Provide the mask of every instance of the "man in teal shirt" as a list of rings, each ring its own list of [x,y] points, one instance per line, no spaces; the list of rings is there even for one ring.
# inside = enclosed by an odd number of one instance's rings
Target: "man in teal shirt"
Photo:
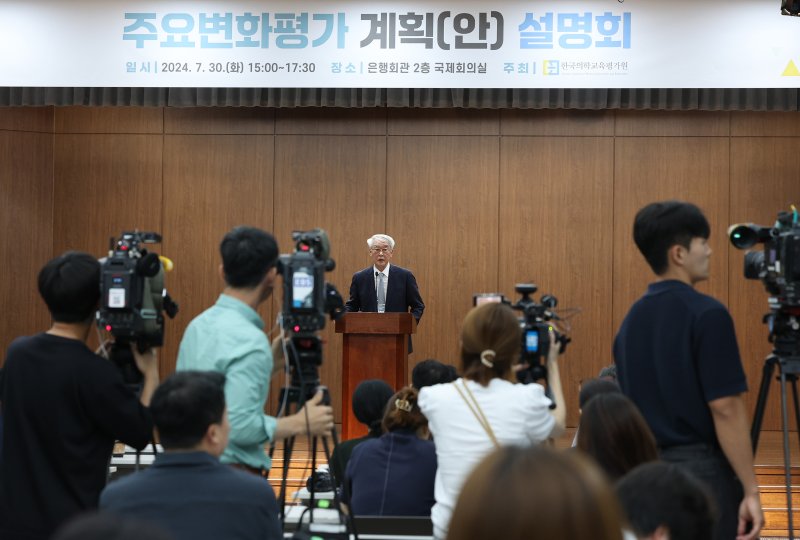
[[[220,247],[222,262],[220,269],[226,286],[216,303],[193,320],[187,328],[180,345],[176,370],[214,371],[226,374],[225,395],[231,429],[229,443],[220,460],[261,475],[270,469],[271,462],[264,450],[265,443],[309,432],[313,435],[328,436],[333,426],[332,408],[321,404],[322,394],[318,393],[299,413],[278,419],[263,414],[274,368],[273,354],[280,356],[280,339],[271,347],[264,329],[264,322],[256,311],[257,307],[270,297],[277,276],[278,246],[273,236],[262,230],[250,227],[237,227],[225,235]]]

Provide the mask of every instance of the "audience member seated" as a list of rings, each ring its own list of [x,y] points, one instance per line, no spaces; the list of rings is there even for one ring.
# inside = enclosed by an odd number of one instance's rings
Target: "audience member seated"
[[[175,540],[162,529],[135,518],[122,518],[104,513],[91,512],[80,516],[70,521],[57,531],[51,540]]]
[[[435,537],[444,539],[453,508],[464,481],[476,464],[498,446],[536,444],[563,432],[566,413],[557,362],[559,347],[551,335],[550,353],[546,361],[549,386],[558,405],[555,409],[550,410],[551,401],[546,397],[542,386],[534,383],[526,385],[515,383],[512,368],[518,362],[522,338],[518,317],[508,305],[492,303],[473,308],[467,315],[462,326],[461,339],[462,378],[451,383],[421,388],[419,399],[420,409],[427,418],[435,443],[438,465],[435,484],[435,503],[431,513]]]
[[[427,421],[420,411],[417,403],[418,391],[411,387],[406,387],[390,398],[383,420],[384,434],[379,438],[366,441],[354,449],[346,470],[347,491],[349,491],[351,512],[357,516],[368,515],[429,516],[434,500],[434,482],[436,470],[436,451],[433,442],[429,440]]]
[[[622,393],[619,385],[614,380],[597,377],[599,378],[586,380],[581,383],[579,393],[579,415],[588,401],[595,396],[605,393]],[[572,444],[573,447],[577,446],[577,442],[579,429],[576,429]]]
[[[152,466],[142,472],[125,477],[108,485],[101,495],[100,508],[115,514],[143,519],[161,527],[178,540],[222,539],[261,540],[282,538],[275,495],[269,483],[264,478],[221,464],[219,457],[227,446],[230,429],[224,395],[225,377],[221,373],[186,371],[173,374],[156,391],[152,400],[151,409],[156,429],[165,452],[157,456]]]
[[[418,390],[424,387],[451,382],[459,378],[454,367],[431,358],[422,361],[415,365],[412,371],[412,386]]]
[[[542,446],[529,448],[511,446],[502,448],[491,454],[478,465],[466,481],[457,502],[449,529],[447,540],[499,539],[510,540],[618,540],[623,539],[621,512],[613,491],[602,472],[581,454],[572,452],[558,452]]]
[[[100,297],[100,265],[96,258],[86,253],[67,252],[47,263],[38,274],[38,289],[52,317],[52,327],[44,333],[14,339],[9,347],[0,379],[0,401],[3,405],[3,443],[0,462],[0,539],[48,539],[60,525],[80,513],[97,507],[99,495],[106,483],[109,461],[116,438],[133,447],[143,449],[152,438],[152,420],[146,407],[158,383],[158,363],[153,350],[140,354],[134,349],[135,364],[144,376],[144,386],[139,398],[125,385],[122,375],[110,361],[93,353],[86,345]]]
[[[338,487],[342,486],[348,461],[355,447],[367,440],[380,437],[382,432],[381,424],[387,404],[394,391],[385,381],[378,379],[361,381],[353,392],[352,401],[352,409],[356,419],[368,428],[368,434],[363,437],[340,442],[333,450],[330,461],[333,475]]]
[[[713,500],[705,485],[676,465],[663,462],[655,462],[642,465],[634,469],[617,483],[616,491],[629,527],[638,540],[707,540],[713,537],[713,531],[716,520]]]
[[[645,420],[632,401],[620,393],[608,393],[598,395],[589,400],[580,417],[577,442],[577,448],[585,452],[595,460],[611,479],[615,481],[640,464],[658,460],[658,451],[654,437]]]

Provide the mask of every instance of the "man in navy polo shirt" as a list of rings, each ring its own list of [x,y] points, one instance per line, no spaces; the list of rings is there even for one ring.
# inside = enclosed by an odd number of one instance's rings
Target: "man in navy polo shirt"
[[[632,307],[623,322],[614,342],[614,354],[619,383],[624,393],[637,404],[657,439],[663,460],[676,463],[707,483],[713,494],[719,509],[715,540],[756,539],[764,522],[758,488],[754,473],[748,417],[742,395],[747,389],[732,320],[724,304],[693,289],[695,285],[709,276],[709,224],[699,208],[686,202],[668,201],[649,204],[637,213],[633,230],[635,243],[656,275],[656,280]]]

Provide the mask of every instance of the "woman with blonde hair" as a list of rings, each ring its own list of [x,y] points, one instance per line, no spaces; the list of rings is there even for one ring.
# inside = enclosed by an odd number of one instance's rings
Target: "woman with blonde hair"
[[[610,485],[597,466],[579,453],[569,452],[560,453],[544,447],[524,448],[511,446],[495,451],[478,465],[466,482],[456,505],[449,529],[447,540],[469,540],[481,538],[494,538],[506,540],[623,540],[621,510]]]
[[[514,382],[514,366],[518,363],[522,336],[518,319],[512,309],[505,304],[489,303],[472,309],[464,320],[461,336],[462,378],[450,383],[423,388],[420,392],[419,407],[426,418],[435,443],[438,465],[435,486],[435,502],[431,514],[435,538],[445,538],[450,517],[463,483],[477,463],[496,448],[511,445],[527,446],[539,443],[563,432],[566,414],[557,362],[559,348],[550,335],[551,347],[546,361],[548,385],[557,404],[555,409],[550,409],[551,401],[540,384],[519,384]]]

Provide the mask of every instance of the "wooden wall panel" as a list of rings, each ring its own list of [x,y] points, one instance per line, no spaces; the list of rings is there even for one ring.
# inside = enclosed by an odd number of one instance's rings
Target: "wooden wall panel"
[[[702,136],[728,136],[730,131],[730,113],[726,112],[691,111],[616,111],[616,118],[615,135],[620,136],[674,136],[679,137]]]
[[[280,134],[295,135],[301,134],[308,135],[386,135],[387,111],[384,109],[314,108],[298,108],[296,109],[276,109],[276,133]]]
[[[800,115],[796,112],[765,112],[749,111],[747,112],[731,112],[731,135],[735,137],[742,136],[786,136],[795,137],[800,136]]]
[[[389,109],[388,135],[499,135],[500,124],[499,120],[500,115],[498,110],[447,109]]]
[[[0,130],[23,131],[46,133],[53,133],[54,127],[54,107],[0,107]]]
[[[367,237],[385,230],[386,182],[386,141],[384,136],[282,136],[276,140],[275,232],[283,253],[294,251],[291,231],[323,228],[328,232],[331,243],[331,256],[336,262],[335,271],[326,274],[326,280],[336,286],[346,302],[353,273],[371,264],[366,243]],[[342,353],[342,336],[335,333],[332,322],[328,320],[321,336],[326,343],[323,352],[323,364],[319,370],[321,382],[330,388],[337,423],[341,421]],[[280,290],[275,296],[276,310],[283,296]]]
[[[710,244],[712,251],[710,280],[700,283],[697,289],[728,304],[728,277],[727,268],[728,244],[725,234],[728,225],[729,169],[728,138],[705,138],[677,137],[672,138],[616,138],[614,193],[614,228],[613,326],[616,331],[633,302],[643,294],[648,284],[653,281],[653,274],[636,247],[632,237],[633,221],[637,210],[651,202],[670,199],[685,200],[698,205],[704,212],[711,226]]]
[[[167,289],[180,306],[180,312],[174,320],[169,322],[162,362],[162,373],[174,372],[179,342],[187,325],[192,319],[214,303],[225,285],[218,271],[220,263],[219,245],[225,233],[236,225],[249,225],[271,230],[273,221],[273,136],[209,136],[171,135],[165,137],[164,168],[164,200],[163,253],[175,262],[175,270],[167,276]],[[269,305],[265,305],[259,311],[270,329],[273,318]]]
[[[504,137],[501,146],[501,172],[499,249],[499,290],[515,301],[520,297],[514,290],[514,283],[533,282],[540,288],[534,296],[538,301],[543,293],[554,294],[559,300],[559,309],[581,307],[582,312],[571,319],[573,342],[561,358],[560,368],[566,403],[569,425],[577,425],[578,388],[581,380],[596,377],[601,368],[613,363],[611,352],[612,320],[611,314],[612,298],[613,182],[613,139],[608,137],[576,138]],[[577,152],[581,159],[573,159]]]
[[[557,137],[562,136],[612,136],[614,132],[614,111],[573,110],[500,110],[501,131],[502,135],[533,135]]]
[[[414,352],[409,365],[430,357],[456,365],[460,364],[458,345],[461,322],[471,306],[473,293],[498,289],[498,265],[499,141],[497,137],[389,137],[386,230],[398,242],[393,261],[414,271],[426,308],[414,340]]]
[[[53,157],[53,134],[10,132],[0,132],[0,254],[3,258],[3,278],[0,287],[0,304],[4,309],[4,316],[0,318],[0,364],[4,360],[6,348],[14,338],[42,331],[49,327],[50,319],[45,306],[38,293],[36,278],[41,267],[52,257],[53,221],[52,209],[53,201],[52,169]],[[28,121],[23,121],[22,125],[28,125]]]
[[[240,135],[251,134],[255,135],[274,134],[274,125],[275,109],[252,107],[219,107],[215,108],[200,107],[196,108],[164,108],[164,133],[169,134],[223,134]]]
[[[730,223],[751,222],[769,226],[774,224],[777,212],[788,209],[791,203],[800,204],[800,158],[795,150],[800,142],[799,137],[783,138],[754,137],[750,138],[736,138],[731,141],[731,200]],[[767,342],[768,329],[761,321],[763,314],[769,311],[767,301],[769,297],[760,280],[746,280],[743,275],[744,252],[731,247],[728,268],[730,283],[730,308],[735,321],[743,362],[747,372],[749,389],[749,411],[754,410],[765,358],[771,351],[771,345]],[[766,412],[763,429],[780,429],[779,383],[773,382],[770,389],[770,398]],[[764,247],[760,245],[753,249],[759,251]]]
[[[164,109],[159,107],[92,107],[73,106],[69,107],[60,107],[55,109],[55,133],[106,133],[129,134],[159,134],[163,132],[163,123]]]

